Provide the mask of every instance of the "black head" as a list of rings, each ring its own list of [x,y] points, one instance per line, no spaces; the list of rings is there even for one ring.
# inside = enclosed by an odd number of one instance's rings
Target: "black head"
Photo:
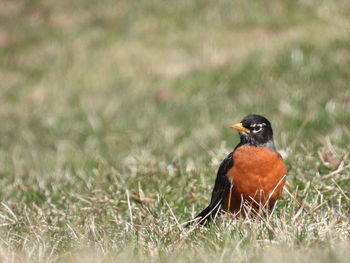
[[[247,144],[258,147],[267,146],[271,150],[275,150],[273,139],[273,133],[272,129],[271,124],[265,117],[255,114],[251,114],[243,118],[241,122],[234,125],[231,127],[239,131],[241,141],[239,145]]]

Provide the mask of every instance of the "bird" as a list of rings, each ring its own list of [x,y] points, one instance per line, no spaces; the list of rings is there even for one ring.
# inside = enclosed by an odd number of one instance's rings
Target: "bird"
[[[218,169],[214,186],[212,191],[211,200],[208,206],[194,218],[193,222],[203,225],[213,220],[224,211],[237,216],[240,215],[246,216],[249,211],[259,212],[271,210],[283,189],[286,180],[287,170],[285,165],[281,156],[276,150],[273,138],[273,132],[271,124],[269,120],[262,116],[257,114],[249,114],[238,123],[230,127],[238,131],[240,137],[240,141],[233,151],[228,154],[221,164]]]

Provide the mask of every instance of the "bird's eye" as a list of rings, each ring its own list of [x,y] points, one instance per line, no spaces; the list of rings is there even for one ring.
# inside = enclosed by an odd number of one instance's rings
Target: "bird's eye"
[[[262,130],[262,127],[255,127],[253,130],[254,133],[256,133]]]
[[[263,127],[261,126],[263,125],[258,125],[260,124],[252,126],[251,127],[251,131],[252,129],[253,133],[257,133],[261,131]]]

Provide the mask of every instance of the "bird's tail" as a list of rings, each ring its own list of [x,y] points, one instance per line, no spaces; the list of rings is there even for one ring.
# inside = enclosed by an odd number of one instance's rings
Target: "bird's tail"
[[[221,202],[217,202],[209,205],[193,219],[192,223],[196,223],[202,225],[204,225],[212,221],[217,217],[221,210]]]

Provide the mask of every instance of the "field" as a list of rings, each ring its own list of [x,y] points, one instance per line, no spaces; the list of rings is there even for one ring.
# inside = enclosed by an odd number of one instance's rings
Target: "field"
[[[211,1],[109,0],[45,1],[3,0],[0,4],[0,262],[204,262],[349,262],[350,254],[350,5],[348,0],[269,1],[229,0]],[[260,218],[232,219],[224,215],[208,227],[184,228],[182,224],[189,220],[209,202],[217,168],[224,157],[238,142],[238,134],[229,127],[249,113],[260,113],[273,123],[276,144],[288,167],[287,185],[273,213]]]

